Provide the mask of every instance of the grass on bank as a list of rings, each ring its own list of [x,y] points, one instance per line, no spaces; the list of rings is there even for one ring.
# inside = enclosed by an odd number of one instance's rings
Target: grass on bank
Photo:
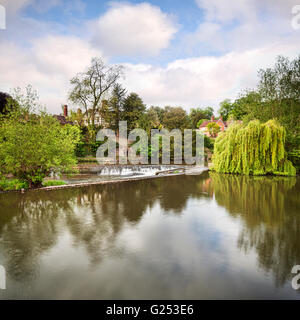
[[[16,191],[24,189],[27,190],[29,189],[29,186],[27,182],[16,179],[6,179],[4,178],[0,180],[0,191]],[[64,185],[67,183],[65,181],[59,180],[47,180],[42,183],[43,187],[54,186],[59,186]]]
[[[59,186],[67,184],[66,183],[66,182],[62,180],[49,180],[45,181],[42,183],[43,187],[55,186]]]

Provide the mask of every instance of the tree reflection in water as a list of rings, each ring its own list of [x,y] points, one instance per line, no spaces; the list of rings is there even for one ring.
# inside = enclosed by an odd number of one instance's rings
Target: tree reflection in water
[[[34,191],[23,194],[0,194],[0,250],[5,257],[8,274],[16,280],[29,280],[38,277],[39,265],[39,259],[56,244],[60,235],[64,232],[66,226],[73,238],[73,247],[84,246],[88,254],[91,265],[99,263],[106,252],[114,247],[115,239],[126,223],[134,225],[140,221],[147,208],[152,208],[157,201],[166,212],[181,213],[184,208],[189,197],[194,196],[201,197],[205,188],[205,178],[197,179],[198,187],[195,188],[195,177],[173,177],[169,179],[152,179],[145,181],[133,181],[129,183],[110,184],[99,186],[92,186],[85,188],[59,190],[48,192],[43,191],[39,192]]]
[[[138,228],[149,209],[156,207],[164,214],[177,216],[183,219],[183,215],[189,208],[189,200],[198,199],[197,206],[201,205],[201,200],[216,201],[218,205],[225,208],[230,215],[243,222],[237,244],[239,249],[246,253],[254,249],[257,253],[257,259],[260,267],[273,273],[277,285],[281,285],[291,277],[291,266],[300,263],[300,219],[299,178],[251,177],[205,173],[200,176],[179,176],[127,182],[97,186],[50,191],[30,192],[23,194],[0,194],[0,260],[4,263],[10,278],[16,281],[31,281],[39,278],[41,259],[55,247],[66,233],[71,236],[72,246],[76,249],[83,247],[92,269],[98,266],[108,254],[116,250],[121,250],[117,243],[118,235],[127,227]]]
[[[219,205],[226,208],[232,216],[241,218],[244,224],[244,227],[240,234],[238,241],[238,247],[246,252],[254,248],[258,255],[258,262],[260,267],[272,272],[277,286],[283,285],[286,281],[292,277],[291,272],[292,266],[300,263],[300,248],[299,244],[300,236],[300,213],[299,182],[296,178],[278,177],[253,177],[230,175],[222,175],[214,173],[210,173],[212,180],[216,200]]]

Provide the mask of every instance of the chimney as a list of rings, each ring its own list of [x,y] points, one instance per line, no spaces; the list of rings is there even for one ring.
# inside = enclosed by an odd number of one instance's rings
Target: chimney
[[[216,120],[215,119],[214,115],[212,115],[211,120],[212,121]]]
[[[64,117],[67,118],[68,116],[68,106],[66,105],[65,104],[63,109],[64,111]]]

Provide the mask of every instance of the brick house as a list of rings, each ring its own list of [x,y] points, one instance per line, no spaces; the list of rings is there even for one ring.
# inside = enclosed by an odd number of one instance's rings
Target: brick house
[[[222,117],[218,118],[220,119],[215,119],[213,115],[211,118],[211,120],[205,121],[201,124],[199,128],[201,132],[205,135],[209,137],[211,137],[211,136],[207,127],[208,124],[213,122],[217,124],[220,128],[220,132],[222,132],[226,130],[228,126],[228,124],[225,120],[224,122]]]
[[[65,105],[63,107],[63,115],[54,115],[54,119],[55,117],[60,123],[62,125],[70,124],[73,125],[73,122],[69,121],[68,118],[68,107],[69,106]]]

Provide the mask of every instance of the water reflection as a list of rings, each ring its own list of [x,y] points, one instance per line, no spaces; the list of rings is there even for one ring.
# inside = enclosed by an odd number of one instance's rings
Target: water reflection
[[[224,177],[224,175],[211,174],[217,203],[226,208],[231,215],[241,217],[244,225],[240,233],[238,241],[238,247],[247,252],[254,247],[258,255],[258,264],[266,270],[273,273],[276,285],[282,285],[289,279],[291,279],[291,267],[300,263],[300,248],[299,244],[300,236],[300,208],[299,185],[299,179],[294,178],[276,177],[242,177],[233,175]]]
[[[236,277],[235,272],[240,273],[238,263],[246,259],[249,266],[254,259],[253,268],[246,271],[245,279],[262,276],[266,287],[265,295],[272,297],[275,285],[285,287],[291,276],[290,272],[293,265],[300,264],[300,250],[298,243],[300,238],[299,191],[299,178],[255,178],[210,174],[206,173],[201,176],[182,176],[136,181],[47,192],[31,192],[24,194],[0,194],[0,262],[7,270],[9,283],[8,290],[0,293],[1,298],[70,298],[195,298],[223,298],[257,297],[250,280],[246,288],[229,290],[228,286]],[[260,270],[271,272],[275,281],[269,282]],[[286,290],[278,293],[280,297],[290,296],[296,293]],[[132,282],[139,279],[140,283],[136,285],[136,294],[131,291]],[[67,292],[61,292],[61,283],[68,284]],[[227,225],[233,233],[228,235]],[[255,263],[259,263],[259,269],[255,270]],[[54,283],[58,288],[48,288]]]

